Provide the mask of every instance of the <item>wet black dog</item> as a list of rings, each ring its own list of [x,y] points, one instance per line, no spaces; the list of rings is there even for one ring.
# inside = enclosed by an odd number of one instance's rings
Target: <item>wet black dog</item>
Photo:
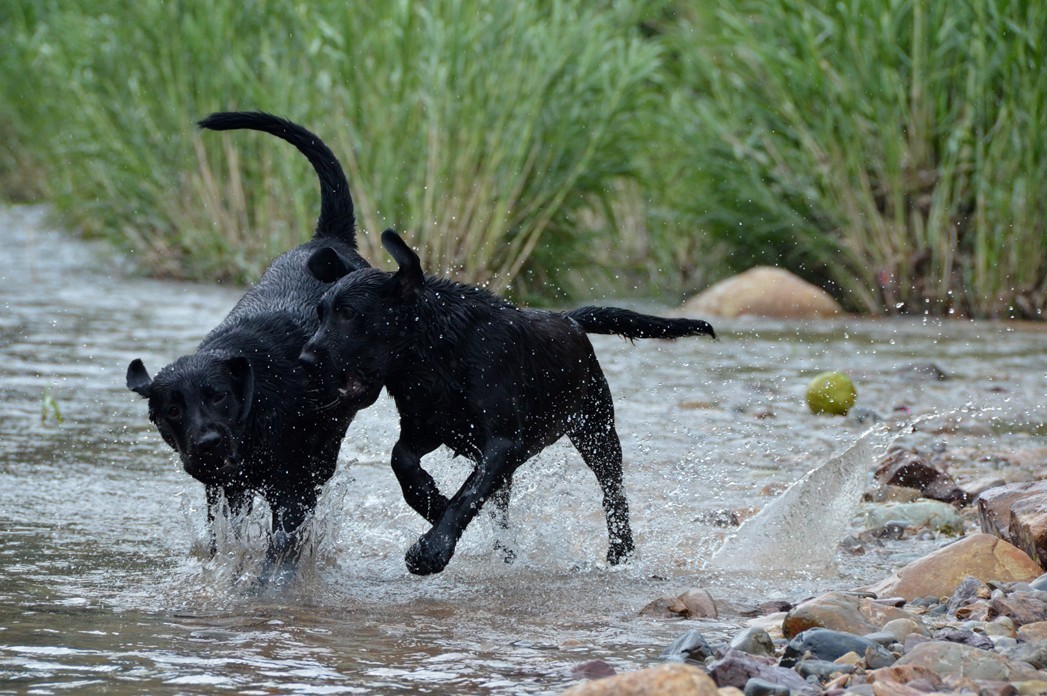
[[[618,334],[630,339],[715,335],[706,321],[652,317],[621,309],[588,307],[564,313],[524,310],[479,288],[423,275],[418,256],[392,231],[385,231],[381,241],[400,266],[396,273],[357,268],[355,260],[332,248],[317,251],[309,261],[310,270],[322,281],[335,282],[319,303],[320,328],[303,349],[301,361],[318,375],[323,391],[352,411],[372,404],[384,385],[397,404],[401,421],[400,437],[392,452],[392,466],[408,504],[434,526],[410,548],[405,559],[411,572],[423,575],[442,571],[451,558],[462,532],[490,496],[499,508],[507,506],[513,473],[520,465],[566,434],[594,472],[601,487],[610,543],[606,558],[612,565],[624,561],[634,549],[622,479],[622,452],[615,429],[612,396],[586,333]],[[472,473],[450,501],[442,495],[419,460],[442,444],[477,463]]]
[[[251,129],[269,133],[293,144],[312,164],[320,180],[321,208],[313,240],[276,258],[254,287],[250,288],[220,325],[205,337],[195,353],[178,358],[151,379],[141,360],[132,360],[127,371],[127,388],[149,399],[149,416],[165,440],[179,454],[185,471],[206,485],[209,519],[212,523],[223,494],[234,514],[247,510],[255,493],[265,497],[273,514],[265,577],[277,569],[291,568],[298,555],[301,527],[315,507],[319,489],[333,475],[342,438],[354,414],[353,410],[323,411],[297,360],[302,348],[318,326],[316,307],[328,286],[306,271],[307,261],[318,248],[336,249],[347,265],[362,268],[368,265],[356,252],[354,208],[343,169],[328,147],[312,133],[291,122],[263,113],[215,113],[199,122],[201,127],[214,130]]]

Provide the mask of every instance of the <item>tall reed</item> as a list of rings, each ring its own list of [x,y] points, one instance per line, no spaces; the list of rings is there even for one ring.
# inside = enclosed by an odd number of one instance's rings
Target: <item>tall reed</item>
[[[575,0],[520,3],[497,0],[362,3],[273,1],[268,3],[145,2],[104,0],[85,10],[73,3],[54,2],[45,13],[31,0],[13,0],[0,35],[4,60],[12,66],[0,80],[0,95],[32,91],[32,97],[10,106],[15,123],[30,125],[21,140],[48,169],[47,193],[72,220],[89,231],[118,239],[161,273],[242,279],[256,276],[266,258],[307,238],[316,203],[315,179],[301,158],[268,136],[196,134],[191,122],[214,109],[264,109],[298,120],[325,138],[347,166],[364,230],[361,243],[371,259],[384,260],[375,234],[388,225],[402,230],[432,269],[505,288],[517,277],[540,240],[553,245],[570,235],[571,213],[606,195],[617,178],[630,173],[647,105],[647,83],[658,69],[658,46],[643,40],[634,29],[640,1],[602,6]]]
[[[666,30],[677,64],[676,122],[691,124],[677,149],[702,167],[684,180],[704,195],[688,209],[734,249],[739,262],[776,261],[836,284],[851,306],[869,311],[951,313],[984,316],[1041,316],[1047,304],[1047,72],[1044,29],[1047,25],[1047,4],[1026,0],[965,0],[958,2],[907,0],[789,2],[785,0],[686,2],[687,16]]]

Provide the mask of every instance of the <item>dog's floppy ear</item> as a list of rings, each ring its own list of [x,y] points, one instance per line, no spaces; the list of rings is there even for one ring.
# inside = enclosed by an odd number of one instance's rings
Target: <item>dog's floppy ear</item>
[[[323,282],[332,283],[352,272],[361,268],[332,247],[322,247],[312,254],[307,262],[307,268],[314,277]]]
[[[151,395],[152,380],[147,371],[143,363],[140,359],[135,359],[129,364],[126,375],[126,385],[128,389],[137,393],[143,397],[147,398]]]
[[[381,239],[384,247],[396,261],[399,267],[392,280],[401,298],[406,299],[414,296],[421,290],[424,284],[424,276],[418,255],[406,245],[398,234],[393,229],[387,229],[382,234]]]
[[[252,365],[245,356],[235,356],[227,360],[226,364],[234,380],[234,386],[238,393],[241,405],[241,410],[238,421],[244,423],[251,411],[254,388],[254,377]]]

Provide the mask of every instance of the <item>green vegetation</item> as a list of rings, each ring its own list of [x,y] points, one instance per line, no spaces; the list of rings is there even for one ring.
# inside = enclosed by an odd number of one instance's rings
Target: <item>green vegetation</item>
[[[45,387],[42,398],[41,405],[41,423],[45,423],[51,416],[60,426],[64,421],[64,417],[57,401],[51,393],[50,387]]]
[[[8,0],[0,15],[0,197],[49,200],[72,226],[114,241],[156,275],[252,280],[271,257],[309,237],[318,195],[310,167],[289,146],[264,135],[198,133],[192,122],[215,109],[264,109],[303,123],[327,140],[346,167],[357,204],[364,255],[383,263],[376,233],[388,225],[404,231],[430,268],[546,302],[563,293],[682,293],[757,262],[782,265],[826,287],[849,307],[863,311],[1037,317],[1047,306],[1047,77],[1044,40],[1047,5],[1033,0],[889,0],[795,3],[784,0],[545,0],[531,4],[493,0],[439,0],[429,3],[257,2],[225,3],[101,0],[88,6],[61,0]]]

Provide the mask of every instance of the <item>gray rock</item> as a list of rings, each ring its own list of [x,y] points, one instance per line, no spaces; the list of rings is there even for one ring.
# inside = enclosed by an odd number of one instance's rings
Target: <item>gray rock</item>
[[[705,660],[714,654],[713,650],[698,630],[691,630],[679,637],[661,653],[661,659],[677,662],[692,662],[704,664]]]
[[[864,637],[842,632],[821,628],[811,628],[797,635],[788,643],[779,665],[785,667],[792,667],[807,656],[822,660],[832,661],[850,652],[854,652],[865,659],[868,667],[873,669],[890,665],[895,661],[894,656],[881,645]]]
[[[1043,670],[1047,669],[1047,643],[1023,643],[1002,650],[1001,654],[1011,660],[1027,663],[1037,670]]]
[[[776,684],[757,678],[752,678],[747,681],[743,692],[745,696],[790,696],[791,690],[785,686]]]
[[[743,690],[750,679],[756,679],[786,687],[795,695],[817,694],[819,690],[809,684],[795,671],[775,665],[770,659],[755,656],[729,648],[723,657],[709,665],[709,674],[720,688],[732,686]]]
[[[950,675],[979,681],[983,680],[996,681],[1022,681],[1047,679],[1047,673],[1039,672],[1026,663],[1013,661],[990,650],[983,650],[966,645],[943,641],[928,641],[917,645],[896,662],[896,666],[913,665],[922,665],[945,677]]]
[[[992,650],[994,646],[993,641],[988,637],[965,628],[944,627],[933,632],[932,636],[935,640],[952,642],[961,644],[984,650]]]
[[[989,598],[990,594],[990,589],[985,583],[971,576],[967,576],[961,582],[959,586],[955,589],[950,598],[948,604],[948,613],[952,615],[956,614],[957,609],[979,599]]]
[[[867,639],[887,648],[893,644],[899,642],[895,634],[886,630],[865,634],[863,638]]]
[[[1000,616],[1006,616],[1012,619],[1016,625],[1020,625],[1047,620],[1047,592],[1038,591],[1030,592],[1015,592],[1005,596],[993,596],[989,604],[988,618],[990,619]]]
[[[800,675],[806,678],[814,677],[823,683],[827,682],[833,678],[842,674],[848,674],[853,673],[856,669],[855,665],[824,660],[801,660],[794,668]]]
[[[766,655],[773,656],[775,652],[775,647],[772,639],[768,633],[764,629],[757,627],[750,627],[733,638],[730,643],[731,648],[747,653],[755,655]]]
[[[874,505],[867,511],[865,525],[867,529],[881,528],[889,524],[904,523],[906,527],[928,528],[938,531],[963,530],[963,519],[952,505],[938,501],[924,500],[915,502],[890,505]]]

